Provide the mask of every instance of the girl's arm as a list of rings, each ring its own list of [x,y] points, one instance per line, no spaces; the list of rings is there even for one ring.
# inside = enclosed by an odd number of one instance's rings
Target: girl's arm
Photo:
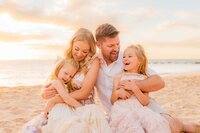
[[[121,81],[124,83],[122,85],[120,81],[120,85],[119,83],[118,88],[122,88],[128,91],[132,91],[141,104],[145,106],[149,103],[149,100],[148,93],[143,93],[138,86],[137,87],[136,81],[130,80]]]
[[[135,85],[132,89],[132,91],[138,100],[143,106],[147,106],[149,103],[149,98],[148,93],[143,93],[139,88],[139,87]]]
[[[118,85],[121,78],[121,75],[116,75],[115,79],[114,80],[114,85],[113,86],[111,99],[110,99],[112,104],[114,104],[114,102],[116,102],[119,98],[123,99],[127,99],[132,95],[130,93],[122,88],[118,88]]]
[[[48,112],[50,112],[51,110],[55,105],[55,104],[60,103],[64,103],[63,99],[58,95],[55,96],[47,101],[47,104],[45,106],[44,111],[46,114],[47,116]]]
[[[64,101],[65,103],[69,105],[75,107],[79,107],[83,105],[81,104],[76,100],[70,96],[68,92],[65,90],[64,85],[60,82],[62,81],[57,80],[53,80],[52,83],[52,84],[57,91],[58,93]]]
[[[71,92],[69,95],[77,100],[82,100],[87,98],[94,87],[95,83],[97,79],[98,74],[100,65],[99,60],[100,59],[96,58],[92,61],[91,66],[90,68],[86,74],[84,79],[82,85],[81,89]]]

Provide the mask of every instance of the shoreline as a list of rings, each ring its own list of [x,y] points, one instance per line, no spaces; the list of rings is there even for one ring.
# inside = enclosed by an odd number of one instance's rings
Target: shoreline
[[[161,76],[165,82],[165,88],[150,94],[166,111],[173,115],[175,115],[186,122],[192,122],[200,124],[200,72],[196,72],[192,73],[183,73],[168,75]],[[0,100],[1,98],[0,107],[1,105],[0,114],[0,133],[12,133],[19,132],[21,128],[24,123],[30,120],[35,116],[41,113],[44,107],[45,102],[40,96],[40,91],[41,85],[34,86],[27,86],[5,87],[0,87]]]

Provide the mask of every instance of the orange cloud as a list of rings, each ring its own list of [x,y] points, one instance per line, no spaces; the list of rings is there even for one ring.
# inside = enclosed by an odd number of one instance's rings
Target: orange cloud
[[[171,29],[199,29],[200,28],[200,24],[193,24],[185,23],[171,22],[167,22],[163,23],[158,26],[158,30],[159,30],[162,31],[160,30]]]
[[[50,38],[50,36],[46,35],[22,35],[15,33],[4,32],[0,32],[0,41],[9,42],[23,41],[26,40],[46,40]]]

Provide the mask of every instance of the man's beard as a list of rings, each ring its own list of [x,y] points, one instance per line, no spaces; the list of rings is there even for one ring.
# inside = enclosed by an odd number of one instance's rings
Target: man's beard
[[[109,60],[113,62],[117,60],[118,58],[118,56],[119,52],[115,52],[115,54],[112,54],[112,51],[109,57]]]

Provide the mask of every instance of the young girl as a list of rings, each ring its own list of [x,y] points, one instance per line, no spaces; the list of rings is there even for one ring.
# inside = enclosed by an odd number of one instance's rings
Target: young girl
[[[146,106],[147,106],[149,102],[149,98],[148,93],[144,93],[135,85],[133,89],[131,90],[127,90],[123,89],[118,86],[119,82],[123,80],[143,80],[148,77],[147,70],[147,59],[144,52],[143,48],[139,45],[131,45],[124,51],[123,62],[124,71],[120,74],[115,77],[113,90],[111,99],[111,103],[114,104],[111,110],[110,119],[110,124],[113,132],[117,132],[122,133],[120,132],[128,133],[126,132],[137,133],[146,133],[144,132],[153,133],[171,133],[170,128],[168,122],[158,113],[154,112]]]
[[[57,63],[57,64],[49,79],[51,80],[49,81],[51,82],[47,83],[50,88],[55,88],[58,93],[56,96],[48,100],[48,101],[45,107],[44,112],[44,116],[47,120],[47,117],[48,113],[49,113],[56,103],[63,103],[63,101],[67,104],[73,107],[78,107],[82,106],[81,104],[69,95],[67,95],[67,98],[64,94],[72,92],[71,82],[70,82],[72,78],[78,70],[79,68],[79,63],[70,58],[66,58],[68,59],[63,59]],[[46,84],[45,86],[47,86]]]
[[[45,125],[47,122],[48,116],[48,112],[50,112],[53,107],[58,103],[63,103],[63,101],[70,106],[75,107],[75,108],[78,107],[82,106],[81,104],[69,95],[65,95],[72,91],[71,83],[70,82],[72,78],[75,74],[79,68],[79,63],[70,58],[65,58],[67,59],[63,59],[58,62],[50,77],[48,82],[47,83],[50,88],[55,88],[58,93],[57,95],[50,99],[48,101],[45,107],[44,112],[35,119],[34,119],[28,123],[26,123],[30,126],[23,126],[30,129],[30,131],[31,131],[35,130],[31,128],[33,128],[37,127],[36,131],[39,132],[38,130],[41,126]],[[25,129],[23,130],[27,132],[27,129]],[[45,86],[47,86],[46,84]]]

